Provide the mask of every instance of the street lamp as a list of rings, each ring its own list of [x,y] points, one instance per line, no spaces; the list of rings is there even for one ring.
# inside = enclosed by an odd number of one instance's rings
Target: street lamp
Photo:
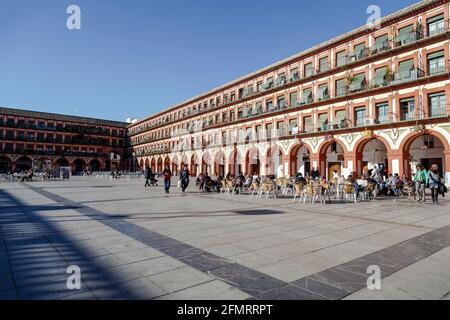
[[[136,172],[136,158],[135,160],[136,156],[136,153],[134,152],[132,153],[133,159],[133,172]]]

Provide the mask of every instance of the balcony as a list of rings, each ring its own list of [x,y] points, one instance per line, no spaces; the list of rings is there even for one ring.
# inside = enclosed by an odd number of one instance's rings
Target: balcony
[[[394,48],[405,46],[416,42],[424,38],[422,32],[420,31],[414,31],[409,33],[408,33],[394,37],[392,41],[394,45]]]
[[[425,74],[422,70],[418,69],[411,69],[411,70],[400,72],[395,73],[391,82],[390,80],[390,85],[396,85],[415,80],[425,76]]]

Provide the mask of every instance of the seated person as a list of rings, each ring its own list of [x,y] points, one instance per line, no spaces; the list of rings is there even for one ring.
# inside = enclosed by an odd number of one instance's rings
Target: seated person
[[[307,182],[308,181],[304,178],[302,173],[297,173],[296,177],[295,178],[295,182],[298,183],[302,183],[306,184]]]
[[[253,178],[249,175],[248,175],[243,185],[243,187],[247,188],[251,186],[253,181]]]

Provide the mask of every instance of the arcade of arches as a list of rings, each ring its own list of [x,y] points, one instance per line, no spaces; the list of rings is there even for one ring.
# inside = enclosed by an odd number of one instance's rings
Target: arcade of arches
[[[350,143],[342,137],[335,137],[329,140],[317,139],[315,144],[308,140],[303,142],[293,141],[286,143],[275,142],[271,145],[263,144],[241,146],[237,148],[223,148],[213,149],[203,152],[187,152],[176,154],[166,154],[155,157],[145,157],[140,160],[141,166],[146,162],[156,171],[162,171],[163,164],[170,167],[174,173],[178,174],[181,167],[187,165],[192,176],[202,173],[207,173],[211,175],[226,175],[235,176],[240,173],[279,176],[292,176],[299,172],[303,174],[310,172],[313,168],[317,168],[322,176],[330,179],[334,174],[359,176],[380,165],[384,165],[390,173],[411,176],[417,164],[422,163],[426,168],[434,164],[438,164],[442,174],[448,183],[450,179],[450,157],[449,134],[431,130],[420,133],[406,132],[395,140],[391,139],[385,134],[374,134],[368,138],[361,134],[355,136]]]

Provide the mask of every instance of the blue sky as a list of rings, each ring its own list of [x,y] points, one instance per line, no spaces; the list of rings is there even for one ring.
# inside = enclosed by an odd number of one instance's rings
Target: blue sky
[[[142,118],[208,90],[365,24],[367,18],[366,9],[370,4],[380,5],[383,17],[418,1],[412,0],[348,0],[342,1],[320,0],[311,1],[291,0],[166,0],[162,1],[144,0],[0,0],[0,106],[101,118],[123,121],[129,117]],[[66,8],[72,4],[80,5],[82,15],[82,29],[71,31],[66,28]]]

